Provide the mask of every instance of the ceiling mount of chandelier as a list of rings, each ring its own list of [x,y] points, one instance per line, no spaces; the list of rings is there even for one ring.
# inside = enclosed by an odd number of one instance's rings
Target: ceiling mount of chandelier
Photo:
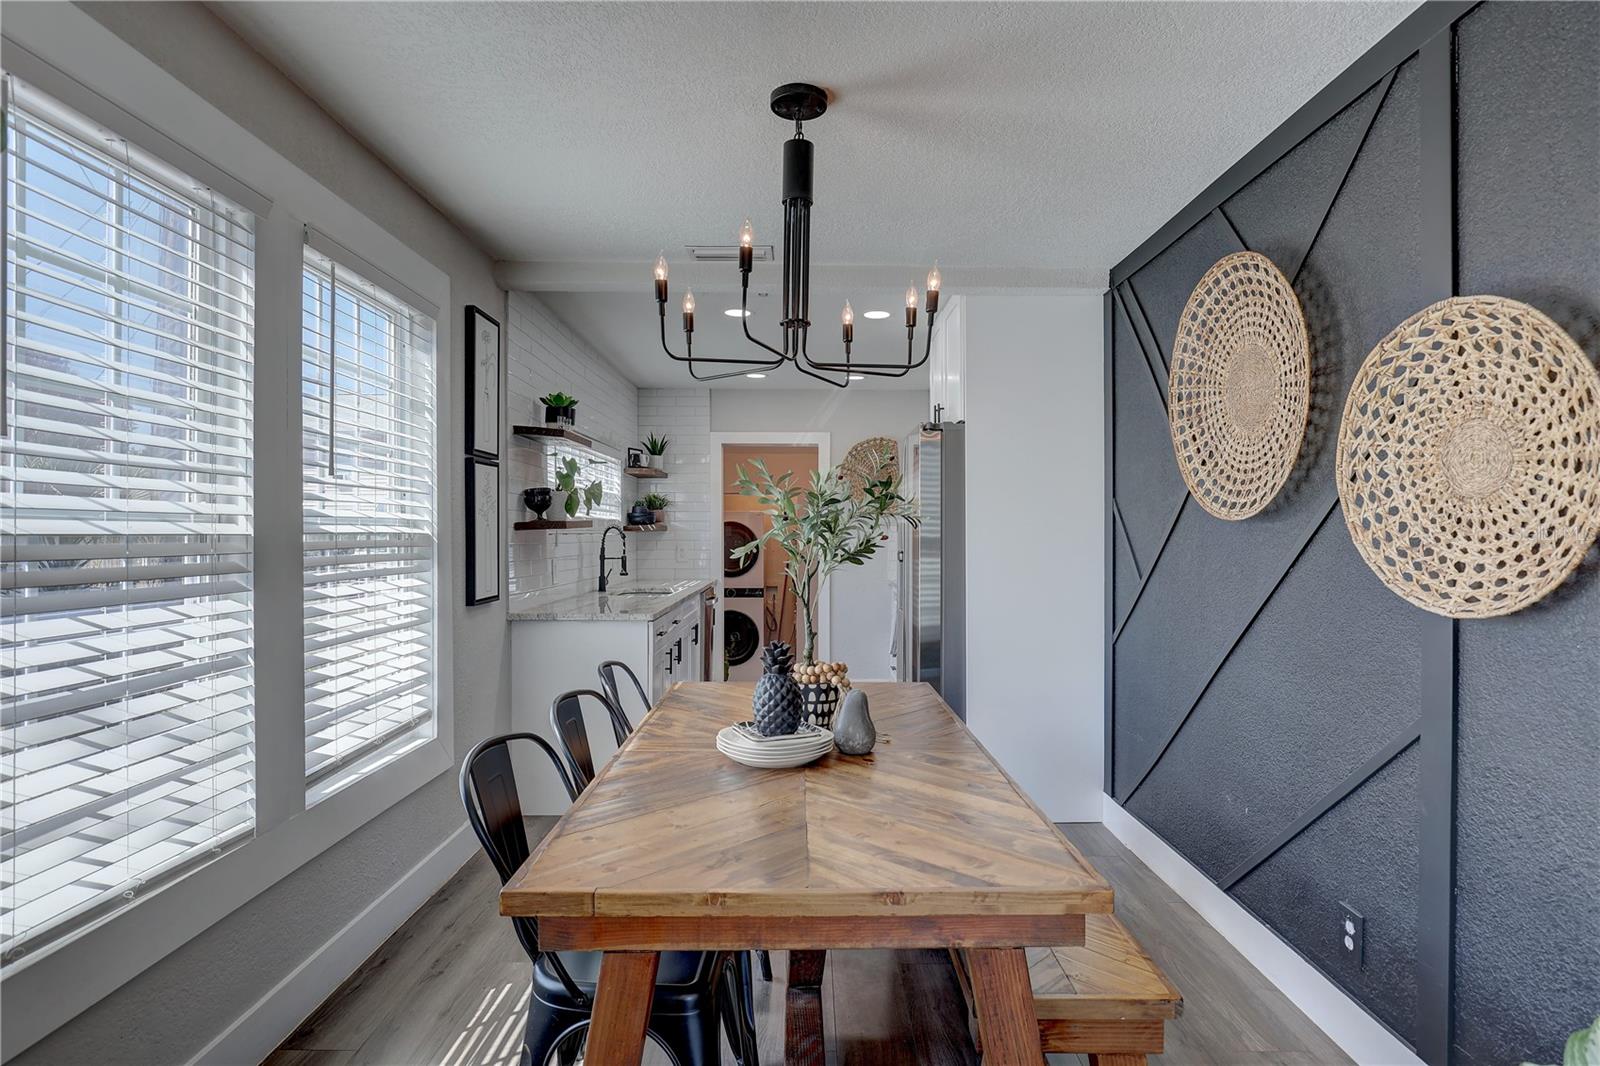
[[[918,297],[915,287],[907,288],[905,314],[907,353],[904,364],[853,361],[854,313],[847,300],[842,311],[842,358],[813,358],[808,351],[810,316],[810,214],[813,201],[813,145],[804,136],[803,123],[820,117],[827,109],[827,91],[808,83],[790,83],[773,90],[770,109],[781,118],[794,122],[794,136],[784,143],[782,192],[783,218],[781,346],[770,345],[750,333],[748,295],[753,260],[754,230],[747,218],[739,231],[740,312],[745,338],[767,354],[754,358],[696,356],[693,351],[695,301],[692,291],[686,291],[682,299],[683,356],[672,352],[667,340],[668,265],[663,254],[655,262],[654,277],[663,351],[675,361],[687,364],[693,379],[707,381],[775,370],[790,362],[802,373],[840,388],[864,377],[901,378],[925,364],[930,356],[933,325],[938,308],[941,279],[937,265],[928,273],[925,300],[927,323],[923,356],[914,357]],[[704,374],[700,368],[733,367]]]

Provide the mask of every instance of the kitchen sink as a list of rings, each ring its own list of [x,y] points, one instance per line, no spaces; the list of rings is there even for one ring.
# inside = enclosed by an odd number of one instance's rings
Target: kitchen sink
[[[629,596],[651,596],[668,595],[677,590],[669,585],[662,587],[637,587],[617,591],[608,594],[620,597]]]

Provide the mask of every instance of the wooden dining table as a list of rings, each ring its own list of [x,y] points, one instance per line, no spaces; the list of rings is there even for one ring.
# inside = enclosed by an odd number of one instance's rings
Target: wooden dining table
[[[537,918],[542,949],[603,951],[586,1059],[590,1066],[635,1065],[642,1056],[659,951],[787,949],[786,1063],[823,1063],[821,984],[828,949],[965,948],[985,1063],[1037,1065],[1043,1061],[1024,947],[1083,944],[1086,914],[1112,911],[1113,891],[927,684],[863,683],[880,738],[872,754],[855,757],[834,753],[800,769],[753,769],[734,763],[714,748],[719,729],[751,717],[751,683],[682,683],[653,708],[501,891],[501,914]]]

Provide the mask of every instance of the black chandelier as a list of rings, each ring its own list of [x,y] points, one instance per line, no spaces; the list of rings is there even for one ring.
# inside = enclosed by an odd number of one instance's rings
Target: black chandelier
[[[746,339],[770,355],[753,359],[695,356],[693,352],[695,301],[692,291],[686,291],[681,304],[685,355],[676,355],[668,345],[665,326],[668,295],[668,266],[664,255],[657,258],[654,275],[663,350],[672,360],[687,364],[694,380],[707,381],[775,370],[790,362],[803,374],[844,389],[854,377],[902,378],[928,361],[941,280],[937,265],[927,275],[926,296],[927,334],[921,359],[913,357],[918,301],[915,287],[907,288],[905,310],[907,353],[905,363],[864,363],[851,360],[855,314],[847,300],[842,313],[843,362],[812,359],[807,350],[810,319],[810,214],[813,201],[813,146],[803,135],[803,122],[819,118],[827,109],[826,91],[808,83],[789,83],[772,91],[770,103],[775,115],[794,122],[795,134],[784,144],[782,195],[784,217],[781,349],[752,336],[749,326],[748,291],[754,256],[754,230],[747,218],[740,231],[738,259],[741,283],[740,315]],[[697,367],[732,366],[737,369],[701,374]]]

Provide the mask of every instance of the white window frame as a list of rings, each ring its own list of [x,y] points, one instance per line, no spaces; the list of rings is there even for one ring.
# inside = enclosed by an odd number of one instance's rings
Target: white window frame
[[[168,884],[6,967],[2,977],[6,1024],[0,1030],[0,1060],[16,1055],[454,765],[452,540],[454,533],[454,402],[459,329],[447,275],[72,4],[10,6],[0,40],[0,67],[256,212],[255,489],[256,834],[254,838]],[[299,383],[303,237],[306,224],[326,234],[437,307],[436,334],[438,524],[435,576],[437,594],[436,717],[434,739],[309,807],[304,776],[303,646],[301,628],[301,435]]]

